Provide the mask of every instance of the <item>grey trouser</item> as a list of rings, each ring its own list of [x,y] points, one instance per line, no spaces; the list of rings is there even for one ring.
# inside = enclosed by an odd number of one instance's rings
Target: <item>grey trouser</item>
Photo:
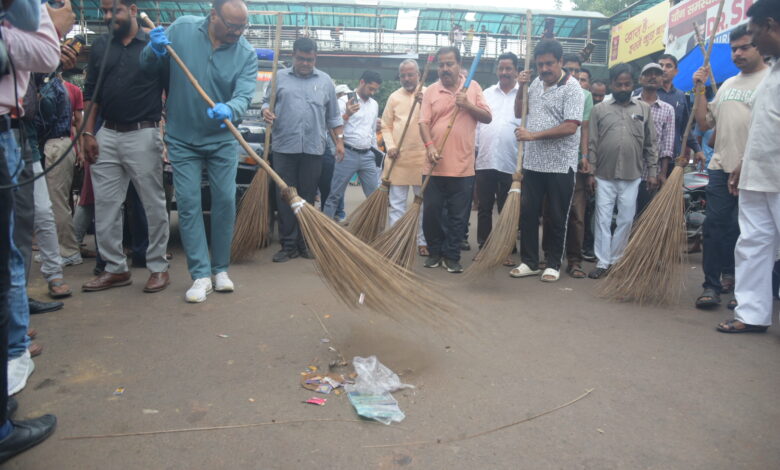
[[[332,219],[338,206],[339,200],[344,194],[349,181],[355,173],[357,173],[365,196],[368,197],[379,186],[378,172],[374,155],[370,150],[363,153],[353,151],[349,149],[345,149],[345,154],[344,158],[341,162],[337,161],[335,165],[334,172],[331,184],[331,191],[327,200],[323,212]]]
[[[61,256],[69,258],[80,254],[80,248],[75,239],[73,227],[73,221],[70,207],[71,189],[76,159],[76,155],[72,147],[62,162],[52,169],[46,176],[47,184],[51,203],[56,223],[56,228],[59,241]],[[47,168],[60,158],[72,143],[69,137],[60,137],[47,140],[44,147],[44,153]]]
[[[34,202],[35,206],[34,231],[42,262],[41,271],[47,281],[63,277],[62,261],[58,239],[57,228],[48,190],[46,178],[39,178],[34,183]],[[32,167],[36,176],[43,172],[40,162],[35,162]]]
[[[163,183],[162,141],[158,128],[148,128],[123,133],[102,127],[96,136],[99,147],[98,161],[90,167],[95,199],[95,220],[97,245],[102,258],[106,261],[106,272],[121,273],[129,271],[122,248],[123,232],[123,222],[121,209],[126,197],[129,182],[132,181],[142,202],[147,217],[149,242],[146,257],[147,268],[152,272],[163,272],[168,270],[166,255],[169,231]]]

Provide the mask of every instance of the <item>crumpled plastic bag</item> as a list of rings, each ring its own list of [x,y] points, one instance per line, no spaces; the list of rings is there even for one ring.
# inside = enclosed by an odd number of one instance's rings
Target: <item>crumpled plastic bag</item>
[[[354,384],[346,384],[344,389],[348,392],[357,392],[364,395],[381,395],[387,392],[392,392],[400,389],[409,388],[414,388],[414,385],[402,384],[397,374],[378,361],[377,356],[370,356],[366,358],[356,356],[353,359],[353,365],[357,374]]]

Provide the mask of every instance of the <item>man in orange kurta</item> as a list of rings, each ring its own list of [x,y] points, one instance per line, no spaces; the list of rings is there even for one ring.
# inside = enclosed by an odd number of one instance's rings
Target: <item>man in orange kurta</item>
[[[481,86],[473,80],[468,88],[463,90],[465,78],[461,73],[461,59],[459,51],[452,47],[443,47],[436,53],[439,81],[430,86],[424,94],[419,122],[420,132],[423,140],[427,158],[426,172],[431,169],[431,180],[424,192],[423,228],[430,255],[424,267],[434,268],[443,264],[450,273],[459,273],[463,271],[460,261],[460,245],[465,235],[475,174],[475,134],[478,121],[487,124],[492,120],[490,109],[483,96]],[[457,116],[444,146],[439,152],[451,121],[457,110]]]
[[[402,87],[391,94],[388,99],[382,117],[382,130],[388,157],[396,160],[390,177],[391,186],[389,192],[389,226],[394,225],[407,210],[408,192],[411,186],[415,195],[419,195],[426,155],[419,129],[417,125],[419,113],[419,102],[410,121],[403,143],[403,148],[398,147],[415,100],[422,101],[422,94],[416,98],[415,94],[420,78],[419,66],[415,60],[409,59],[402,62],[399,67],[399,76]],[[422,218],[420,218],[420,225],[417,238],[418,250],[421,254],[427,252],[422,226]],[[382,177],[387,179],[390,163],[386,162]]]

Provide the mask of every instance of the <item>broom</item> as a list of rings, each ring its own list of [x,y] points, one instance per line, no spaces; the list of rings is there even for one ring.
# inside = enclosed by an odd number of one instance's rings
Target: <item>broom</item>
[[[521,207],[521,188],[524,145],[521,141],[518,146],[517,166],[507,198],[498,216],[497,222],[475,260],[466,270],[466,279],[471,280],[484,274],[503,264],[515,246]],[[526,46],[525,71],[530,70],[530,59],[532,52],[531,40],[532,26],[532,14],[529,9],[526,14]],[[525,127],[527,119],[528,99],[528,85],[526,82],[521,89],[523,104],[521,115],[521,126]]]
[[[400,153],[398,157],[391,160],[386,177],[382,179],[380,187],[375,191],[357,207],[347,219],[347,230],[360,239],[368,243],[372,241],[385,229],[389,203],[389,191],[391,184],[390,176],[397,161],[400,157]],[[401,136],[397,146],[400,152],[404,141],[413,115],[417,105],[416,95],[420,92],[426,80],[434,55],[429,55],[420,81],[414,94],[415,98],[409,115],[407,119]]]
[[[419,228],[419,220],[424,193],[430,180],[431,173],[436,165],[435,161],[421,186],[420,195],[415,195],[412,205],[398,221],[388,230],[375,239],[372,246],[384,256],[395,264],[407,269],[411,269],[415,260],[417,232]],[[438,149],[439,155],[441,154],[460,110],[460,108],[456,107]],[[463,90],[468,88],[479,63],[483,50],[479,49],[472,64],[468,75],[464,83]]]
[[[696,40],[701,51],[703,56],[706,55],[706,49],[702,39],[698,24],[695,21],[693,24]],[[709,74],[712,90],[713,88],[713,93],[717,94],[718,89],[714,75],[713,71],[710,68]]]
[[[675,160],[675,167],[666,182],[650,203],[637,221],[623,256],[613,267],[599,290],[601,296],[616,300],[660,304],[678,298],[683,288],[683,277],[680,267],[684,261],[686,236],[685,229],[684,202],[682,191],[684,171],[689,159],[685,156],[687,140],[695,113],[691,113],[682,138],[681,155]],[[704,56],[704,66],[708,66],[718,22],[711,34],[708,48]],[[725,0],[720,0],[716,19],[720,19]],[[694,105],[703,97],[701,92],[696,92]]]
[[[233,262],[250,258],[256,249],[267,247],[270,241],[269,218],[269,183],[268,174],[261,166],[256,172],[249,187],[243,196],[239,204],[231,247],[231,258]],[[272,71],[269,109],[272,113],[275,107],[278,60],[283,19],[283,15],[278,13],[274,43],[274,54]],[[271,140],[272,126],[266,126],[263,156],[264,161],[268,161]]]
[[[441,312],[454,313],[458,308],[448,299],[429,287],[430,282],[401,267],[388,263],[380,254],[348,232],[297,195],[295,188],[288,186],[266,161],[259,157],[244,139],[241,134],[229,120],[225,118],[224,123],[246,152],[264,168],[279,187],[296,216],[309,247],[314,254],[317,267],[324,281],[345,305],[354,309],[361,305],[395,318],[403,314],[436,326],[465,326],[464,322],[451,315],[446,318],[442,317]],[[213,107],[214,103],[202,88],[172,47],[168,44],[167,50],[208,106]],[[155,26],[144,12],[140,16],[150,27]]]

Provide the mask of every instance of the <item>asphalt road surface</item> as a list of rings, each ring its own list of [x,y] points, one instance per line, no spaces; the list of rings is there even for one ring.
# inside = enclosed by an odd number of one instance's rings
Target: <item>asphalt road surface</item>
[[[19,394],[18,418],[54,412],[60,423],[50,440],[4,464],[7,469],[473,469],[771,469],[780,466],[780,364],[780,327],[760,335],[726,335],[715,332],[716,323],[731,316],[725,306],[710,312],[692,308],[702,279],[700,254],[690,255],[686,291],[680,300],[662,308],[609,302],[596,296],[597,280],[574,280],[564,273],[558,283],[545,284],[536,279],[511,279],[504,267],[482,282],[469,284],[441,269],[417,271],[438,282],[477,324],[473,334],[392,320],[368,311],[351,311],[338,302],[318,277],[313,261],[296,259],[284,264],[270,263],[276,246],[259,252],[253,261],[231,267],[236,293],[211,295],[203,305],[186,304],[182,297],[190,282],[175,227],[172,237],[171,287],[158,294],[143,294],[146,269],[133,269],[133,285],[96,293],[82,293],[76,288],[91,277],[92,261],[66,269],[66,278],[76,292],[61,311],[31,318],[45,349],[25,390]],[[407,419],[389,426],[359,419],[345,395],[318,395],[299,386],[300,373],[309,366],[324,368],[339,357],[329,346],[346,358],[373,355],[417,388],[394,393]],[[533,420],[497,430],[568,402],[593,389],[589,395],[572,405]],[[79,436],[182,430],[194,431],[70,440]],[[30,290],[34,297],[45,299],[44,283],[36,276]],[[348,209],[363,197],[358,188],[349,187]],[[323,407],[301,403],[314,395],[328,398]],[[253,424],[258,426],[202,430],[215,427]],[[470,263],[473,252],[464,252],[464,264]],[[476,227],[472,212],[472,247]]]

